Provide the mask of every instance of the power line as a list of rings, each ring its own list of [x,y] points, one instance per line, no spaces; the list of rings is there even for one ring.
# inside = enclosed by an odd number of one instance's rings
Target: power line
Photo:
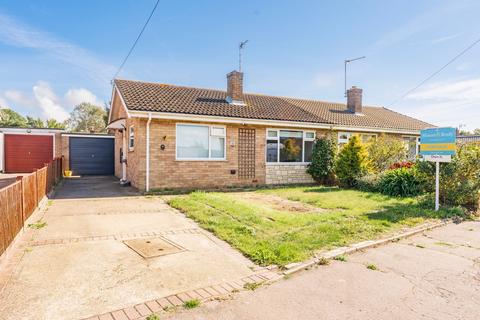
[[[388,105],[387,107],[390,107],[398,102],[403,99],[411,93],[416,90],[423,85],[442,71],[448,66],[459,58],[471,49],[477,44],[480,42],[480,38],[479,38],[463,50],[439,69],[433,73],[413,88],[409,90],[401,96]]]
[[[115,79],[122,69],[133,51],[138,42],[147,26],[153,15],[158,5],[160,0],[157,0],[148,18],[142,28],[135,41],[134,42],[127,55],[119,67],[117,71],[113,77],[113,79]]]

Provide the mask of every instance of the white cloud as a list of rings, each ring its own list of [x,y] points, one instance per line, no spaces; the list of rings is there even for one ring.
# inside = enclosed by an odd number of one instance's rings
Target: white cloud
[[[54,118],[60,121],[63,121],[67,119],[69,115],[65,110],[59,103],[58,98],[54,93],[50,86],[47,82],[39,81],[33,88],[34,96],[43,112],[43,116],[46,118]]]
[[[84,88],[74,88],[70,89],[62,96],[55,93],[49,83],[45,81],[38,81],[33,87],[31,92],[24,92],[16,90],[7,90],[0,94],[0,106],[7,107],[14,109],[29,109],[26,115],[48,119],[52,118],[63,121],[69,117],[69,112],[77,105],[83,102],[91,103],[103,107],[104,103],[95,95],[90,91]]]
[[[437,38],[432,40],[431,43],[433,44],[437,44],[449,41],[459,37],[463,33],[455,33],[457,34],[453,34]]]
[[[60,60],[76,67],[87,74],[91,79],[96,81],[102,85],[108,85],[109,81],[113,75],[115,68],[99,59],[91,52],[83,48],[65,41],[56,38],[52,35],[46,32],[35,29],[9,16],[0,13],[0,42],[12,46],[37,50],[50,55]]]
[[[480,127],[480,78],[471,78],[473,79],[454,80],[434,83],[421,90],[406,96],[411,109],[411,114],[425,120],[439,125],[450,126],[457,126],[460,124],[466,124],[469,130]]]
[[[103,102],[98,99],[93,93],[86,89],[82,88],[75,88],[73,89],[69,89],[65,95],[64,98],[65,105],[71,106],[75,106],[83,102],[85,102],[93,104],[99,106],[103,106]]]
[[[35,100],[31,98],[33,97],[29,97],[20,91],[16,90],[6,90],[3,95],[5,99],[10,101],[15,104],[18,104],[24,106],[34,105]]]
[[[415,93],[408,95],[407,98],[416,100],[459,101],[476,103],[480,102],[480,78],[475,78],[473,79],[444,82],[439,82],[429,85],[424,89]]]

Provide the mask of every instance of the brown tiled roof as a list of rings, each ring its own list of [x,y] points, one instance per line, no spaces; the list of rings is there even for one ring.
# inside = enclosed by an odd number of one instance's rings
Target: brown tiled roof
[[[417,130],[433,126],[429,124],[382,107],[363,107],[363,115],[357,115],[349,112],[345,104],[253,94],[244,94],[244,101],[246,105],[237,105],[229,104],[226,100],[226,92],[221,90],[205,89],[117,79],[115,83],[128,109],[134,111],[145,111],[229,117],[252,119],[288,121],[342,125],[358,127],[371,127],[410,130]]]

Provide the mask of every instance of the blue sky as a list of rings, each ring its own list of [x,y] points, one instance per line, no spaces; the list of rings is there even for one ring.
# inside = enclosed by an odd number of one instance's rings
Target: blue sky
[[[225,89],[225,74],[237,67],[237,47],[240,40],[249,39],[244,55],[245,91],[343,102],[343,59],[366,55],[367,59],[350,64],[348,83],[364,88],[364,104],[384,106],[438,125],[447,126],[465,125],[469,130],[480,126],[480,45],[475,47],[420,89],[393,105],[393,101],[437,69],[480,36],[480,1],[399,1],[362,0],[342,1],[178,1],[161,1],[151,22],[119,77],[124,78],[192,86]],[[130,47],[156,0],[101,0],[66,1],[60,0],[0,1],[0,104],[25,114],[63,120],[77,103],[85,101],[101,104],[109,101],[111,92],[110,80]]]

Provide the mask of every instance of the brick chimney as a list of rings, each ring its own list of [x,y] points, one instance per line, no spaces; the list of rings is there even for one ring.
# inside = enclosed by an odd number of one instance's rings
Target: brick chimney
[[[227,74],[227,101],[232,104],[239,104],[243,105],[244,104],[243,99],[243,72],[233,71]]]
[[[361,114],[362,112],[362,89],[352,86],[352,88],[347,90],[347,109],[351,112],[357,114]]]

